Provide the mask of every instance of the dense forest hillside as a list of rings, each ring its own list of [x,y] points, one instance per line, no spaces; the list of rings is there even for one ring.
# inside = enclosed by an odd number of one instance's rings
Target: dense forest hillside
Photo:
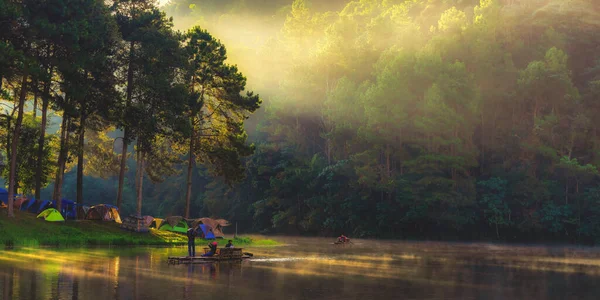
[[[245,122],[249,140],[255,144],[254,154],[245,159],[245,179],[230,185],[201,166],[194,167],[191,214],[217,216],[238,222],[245,230],[301,234],[344,234],[365,237],[398,238],[490,239],[521,241],[549,240],[587,242],[600,240],[600,136],[598,119],[600,91],[600,8],[594,0],[358,0],[354,1],[262,0],[171,0],[161,8],[174,19],[174,27],[182,31],[196,25],[207,29],[228,47],[228,62],[233,63],[248,77],[248,87],[261,95],[263,106]],[[144,185],[144,214],[163,215],[182,214],[185,208],[185,164],[174,174],[160,183]],[[90,177],[84,181],[86,202],[112,202],[116,195],[117,177]],[[130,160],[124,192],[124,211],[134,211],[135,162]],[[64,195],[75,197],[75,175],[72,171],[65,176]]]
[[[202,9],[203,1],[172,1],[164,7],[181,29],[196,23],[211,29],[235,52],[230,58],[249,74],[249,84],[264,96],[264,107],[246,126],[257,145],[256,154],[248,160],[246,181],[230,190],[211,180],[204,195],[226,204],[232,216],[244,212],[257,230],[318,234],[346,232],[355,235],[389,237],[492,238],[530,240],[534,238],[591,240],[600,234],[597,166],[599,157],[595,102],[600,94],[599,7],[591,1],[344,1],[238,1]]]

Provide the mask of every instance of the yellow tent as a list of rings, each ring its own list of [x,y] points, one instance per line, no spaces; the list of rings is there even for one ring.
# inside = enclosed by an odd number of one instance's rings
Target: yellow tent
[[[110,208],[110,211],[115,222],[121,224],[122,222],[120,215],[117,209],[115,208]]]
[[[150,225],[149,224],[149,228],[154,228],[158,229],[161,225],[163,221],[163,219],[159,218],[154,218]]]
[[[65,221],[63,217],[59,211],[53,208],[49,208],[41,212],[37,217],[38,218],[44,218],[44,220],[49,221]]]

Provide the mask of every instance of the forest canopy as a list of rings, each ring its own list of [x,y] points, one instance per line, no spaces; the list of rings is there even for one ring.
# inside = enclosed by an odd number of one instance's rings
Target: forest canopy
[[[196,25],[207,30],[227,48],[227,64],[236,65],[247,78],[247,86],[261,95],[263,106],[245,122],[248,140],[254,143],[253,154],[237,146],[244,163],[243,176],[224,181],[210,164],[195,164],[189,212],[193,215],[218,216],[240,223],[247,230],[277,233],[314,234],[340,234],[367,237],[474,239],[599,241],[600,237],[600,184],[598,174],[600,139],[596,117],[600,94],[600,7],[591,0],[445,0],[346,0],[326,1],[290,0],[170,0],[160,8],[173,20],[173,27],[184,32]],[[185,164],[175,164],[174,171],[157,183],[143,185],[144,214],[181,214],[185,211],[186,179]],[[87,178],[84,190],[90,202],[111,201],[117,193],[114,174],[107,179]],[[135,162],[130,160],[123,193],[124,209],[133,209]],[[75,174],[66,172],[64,194],[73,198]],[[105,191],[106,197],[90,192],[97,188]],[[216,157],[227,157],[227,150]]]
[[[0,134],[4,137],[0,145],[6,161],[1,167],[8,186],[7,214],[14,217],[14,196],[20,192],[38,201],[52,199],[57,210],[62,211],[63,195],[75,196],[62,190],[74,187],[66,172],[76,166],[76,204],[81,205],[99,203],[114,203],[120,210],[125,201],[125,211],[141,216],[144,191],[144,178],[156,183],[177,172],[187,155],[187,191],[184,204],[187,209],[178,213],[190,218],[191,181],[193,165],[198,163],[227,182],[236,182],[243,178],[242,158],[253,153],[254,147],[248,144],[243,122],[261,103],[258,95],[246,90],[246,78],[235,65],[228,64],[226,47],[204,29],[197,26],[185,31],[174,31],[172,19],[159,10],[154,0],[76,1],[3,0],[0,4],[2,14],[0,42],[0,85],[4,110]],[[84,199],[84,173],[93,178],[118,178],[116,197],[100,191],[91,202],[89,185]],[[48,129],[49,121],[58,113],[60,122],[58,136]],[[134,160],[136,174],[126,182],[127,163]],[[52,191],[52,195],[42,194],[43,186]]]
[[[237,53],[230,58],[249,71],[249,84],[264,96],[264,108],[247,123],[251,138],[257,145],[256,153],[247,160],[247,180],[231,190],[214,181],[208,183],[205,203],[226,202],[231,216],[244,217],[258,230],[318,234],[349,234],[372,237],[456,238],[496,238],[530,240],[534,238],[592,240],[600,235],[598,185],[598,135],[595,115],[600,94],[600,8],[591,1],[551,1],[486,0],[426,1],[422,0],[302,1],[212,1],[172,0],[163,7],[179,27],[204,23]]]

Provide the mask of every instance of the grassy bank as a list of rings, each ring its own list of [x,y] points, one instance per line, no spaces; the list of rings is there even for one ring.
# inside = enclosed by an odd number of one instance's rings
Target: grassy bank
[[[111,222],[87,221],[47,222],[36,218],[35,214],[23,212],[15,212],[15,218],[8,218],[5,209],[0,209],[0,245],[21,247],[52,246],[82,246],[111,245],[115,246],[124,245],[159,245],[166,246],[187,245],[187,239],[186,235],[151,229],[149,233],[139,233],[131,232],[120,229],[118,224]],[[235,246],[278,245],[274,240],[239,237],[232,240]],[[219,245],[223,246],[227,243],[227,239],[218,241]],[[197,246],[208,241],[196,240]]]

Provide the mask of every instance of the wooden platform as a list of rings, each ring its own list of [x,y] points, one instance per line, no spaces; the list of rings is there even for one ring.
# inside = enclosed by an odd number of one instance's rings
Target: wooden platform
[[[243,255],[242,248],[224,248],[222,249],[217,249],[217,254],[213,256],[209,257],[195,256],[196,257],[178,256],[174,256],[168,257],[168,264],[195,264],[210,263],[226,261],[239,261],[253,257],[252,255],[244,254]],[[209,249],[204,247],[204,253],[207,253]]]

